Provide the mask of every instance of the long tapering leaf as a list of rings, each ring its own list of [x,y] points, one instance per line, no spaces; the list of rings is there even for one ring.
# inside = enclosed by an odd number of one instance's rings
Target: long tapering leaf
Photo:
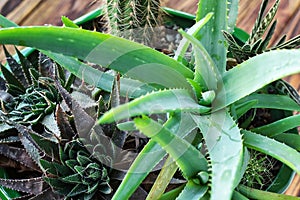
[[[253,132],[261,134],[269,137],[273,137],[279,134],[289,130],[300,126],[300,115],[293,115],[295,116],[290,116],[276,121],[270,124],[259,127],[251,130]]]
[[[199,150],[198,150],[191,144],[185,140],[177,136],[169,130],[164,127],[160,124],[149,118],[145,116],[141,118],[135,118],[134,121],[136,126],[141,132],[155,141],[161,145],[164,150],[168,152],[178,165],[182,172],[186,178],[191,178],[201,171],[207,171],[207,162],[205,158]]]
[[[240,171],[243,161],[243,152],[242,137],[239,129],[234,120],[230,116],[228,112],[224,110],[220,111],[207,116],[198,116],[194,115],[194,120],[198,125],[203,135],[208,151],[211,162],[212,173],[211,176],[212,181],[211,190],[211,199],[216,200],[222,199],[227,200],[231,199],[232,194],[235,187],[241,177],[239,174],[243,172]]]
[[[131,166],[114,196],[113,199],[117,200],[123,198],[129,198],[139,185],[166,154],[166,153],[161,147],[161,146],[151,139],[139,154],[134,162]],[[180,137],[183,137],[191,131],[195,129],[196,125],[192,119],[190,114],[186,113],[177,113],[171,116],[169,120],[166,122],[164,126]]]
[[[163,54],[143,45],[106,34],[79,29],[64,27],[18,27],[16,28],[0,29],[0,43],[5,44],[11,44],[34,47],[39,49],[51,51],[62,54],[75,57],[113,69],[132,78],[151,83],[155,83],[167,87],[181,87],[190,88],[189,84],[184,80],[187,78],[193,78],[193,72],[173,59]],[[142,70],[145,73],[138,73]]]
[[[208,112],[211,108],[200,105],[192,98],[187,90],[183,89],[173,89],[167,90],[154,92],[133,100],[128,103],[112,109],[104,114],[98,121],[100,123],[108,123],[124,119],[135,116],[146,114],[163,113],[179,111],[184,111],[200,113],[204,113]]]
[[[248,147],[261,152],[265,154],[269,155],[280,161],[288,166],[299,174],[300,174],[300,153],[298,152],[294,149],[288,146],[273,139],[271,139],[265,136],[248,131],[245,130],[241,132],[244,134],[244,144]]]
[[[266,85],[274,81],[289,75],[300,72],[300,50],[278,50],[264,53],[254,57],[242,63],[236,67],[224,73],[223,78],[223,82],[218,89],[219,92],[217,92],[216,99],[213,105],[213,109],[217,110],[223,108],[228,105],[252,93]],[[249,76],[249,74],[253,74],[253,76]],[[282,59],[283,56],[286,59]],[[252,73],[255,71],[255,74]]]
[[[206,193],[208,189],[208,186],[204,185],[201,185],[195,184],[193,181],[189,180],[185,187],[180,194],[176,199],[177,200],[188,200],[186,199],[193,200],[198,200],[202,198]]]

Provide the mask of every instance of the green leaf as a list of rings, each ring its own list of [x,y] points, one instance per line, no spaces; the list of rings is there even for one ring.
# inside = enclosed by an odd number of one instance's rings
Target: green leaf
[[[135,116],[146,114],[163,113],[179,111],[185,111],[199,113],[204,113],[208,112],[211,108],[200,105],[192,98],[187,90],[183,89],[173,89],[167,90],[154,92],[133,100],[128,103],[112,109],[104,114],[99,120],[98,123],[109,123],[114,121],[118,121],[124,119]]]
[[[146,177],[151,171],[166,154],[166,153],[155,141],[151,139],[139,154],[131,166],[114,196],[113,199],[117,200],[123,198],[129,198],[133,193],[139,185]],[[166,122],[164,126],[174,133],[180,137],[184,137],[189,133],[196,128],[196,125],[192,119],[190,114],[186,113],[177,113],[169,117],[171,118]]]
[[[199,0],[198,10],[196,14],[196,21],[198,21],[204,17],[210,12],[214,13],[214,15],[205,26],[201,29],[198,37],[205,48],[214,61],[217,67],[220,74],[222,74],[225,72],[226,64],[226,53],[225,40],[222,34],[221,30],[227,30],[228,22],[227,0],[213,0],[209,1],[205,0]],[[237,10],[232,9],[232,13]],[[231,19],[234,20],[236,19]]]
[[[22,27],[3,29],[0,30],[0,42],[4,44],[11,44],[34,47],[40,49],[60,53],[65,55],[72,56],[113,69],[132,78],[149,83],[153,83],[161,85],[165,87],[181,87],[190,88],[189,84],[184,80],[187,78],[193,78],[193,72],[173,59],[155,50],[140,44],[106,34],[79,29],[64,27],[49,27]],[[144,73],[140,73],[141,69]]]
[[[300,50],[277,50],[264,53],[256,56],[244,62],[223,74],[223,82],[218,89],[216,99],[214,103],[214,110],[218,110],[225,107],[238,100],[252,93],[266,85],[274,81],[289,75],[300,72]],[[249,74],[254,74],[250,77]],[[286,59],[281,59],[284,57]]]
[[[300,151],[300,135],[296,134],[282,133],[283,134],[279,134],[273,137],[275,140],[283,143],[289,146],[298,151]]]
[[[252,132],[258,133],[269,137],[273,137],[281,133],[285,132],[289,130],[300,126],[300,115],[294,115],[276,121],[270,124],[265,125],[257,128],[251,129]]]
[[[297,197],[281,194],[274,193],[260,190],[251,188],[241,185],[238,187],[238,191],[247,197],[253,199],[264,199],[281,200],[299,200],[299,197]]]
[[[62,16],[61,19],[61,20],[66,27],[75,28],[79,28],[79,26],[67,17],[66,16]]]
[[[190,179],[180,194],[176,199],[177,200],[188,200],[186,199],[193,200],[198,200],[202,198],[206,193],[208,189],[208,186],[204,185],[200,185],[196,184],[191,180]]]
[[[160,124],[145,116],[141,118],[135,118],[134,121],[136,126],[141,132],[155,141],[160,144],[161,147],[168,152],[178,165],[182,172],[187,178],[191,178],[201,171],[207,171],[207,162],[204,156],[191,144],[185,140],[177,136],[169,130]]]
[[[15,23],[7,19],[7,18],[0,14],[0,26],[4,28],[9,27],[16,27],[19,26]]]
[[[253,104],[253,108],[265,108],[276,109],[294,111],[300,111],[300,106],[293,100],[288,96],[287,95],[267,94],[262,94],[254,93],[247,96],[236,102],[237,106],[241,105],[247,102],[257,101],[255,102],[257,102],[254,106]]]
[[[79,61],[75,58],[54,53],[45,51],[41,51],[46,55],[52,59],[79,78],[83,80],[87,83],[91,85],[95,86],[109,92],[113,89],[112,88],[114,77],[112,74],[103,72],[92,67],[84,63]],[[138,97],[156,89],[151,86],[136,80],[121,77],[121,92],[120,90],[122,96],[134,97]]]
[[[300,153],[298,152],[294,149],[286,145],[275,140],[259,134],[253,133],[249,131],[243,130],[242,132],[244,135],[244,144],[248,147],[255,150],[259,151],[267,155],[269,155],[280,161],[288,166],[299,174],[300,174]]]
[[[212,171],[211,177],[212,181],[211,190],[211,199],[231,199],[232,193],[235,187],[237,182],[239,182],[238,178],[242,176],[238,175],[243,172],[240,171],[243,163],[243,152],[242,137],[239,128],[226,110],[221,110],[221,111],[205,116],[198,116],[194,115],[194,120],[198,125],[203,135],[208,151],[210,159]]]

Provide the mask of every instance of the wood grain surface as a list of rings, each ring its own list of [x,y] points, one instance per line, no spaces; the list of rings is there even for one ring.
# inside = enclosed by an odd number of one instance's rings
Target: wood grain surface
[[[0,13],[12,20],[20,25],[42,25],[46,24],[61,25],[60,17],[64,15],[71,19],[74,19],[102,5],[101,0],[25,0],[0,0]],[[300,0],[281,0],[280,6],[277,14],[275,18],[278,20],[273,42],[277,40],[282,34],[287,34],[288,39],[300,34]],[[237,22],[237,26],[248,32],[252,29],[259,10],[260,6],[262,0],[240,0],[239,13]],[[165,5],[172,8],[191,13],[195,13],[197,8],[197,0],[165,0]],[[296,196],[300,196],[300,180],[299,176],[296,176],[291,186],[285,193]],[[299,82],[300,78],[300,74],[299,74],[288,77],[287,79],[293,86],[299,90],[300,86]],[[270,5],[276,0],[270,0]],[[0,56],[1,61],[4,57]]]

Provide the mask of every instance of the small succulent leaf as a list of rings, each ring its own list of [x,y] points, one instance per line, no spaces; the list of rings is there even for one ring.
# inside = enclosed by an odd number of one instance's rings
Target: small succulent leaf
[[[66,16],[62,16],[61,19],[62,23],[63,21],[64,26],[72,28],[79,28],[79,26],[67,17]]]
[[[255,27],[254,28],[249,38],[249,41],[247,41],[248,44],[252,44],[256,42],[259,38],[261,38],[269,26],[273,19],[277,11],[279,4],[280,0],[276,0],[276,1],[274,4],[267,13],[263,19],[261,19],[261,18],[263,14],[264,10],[260,10],[260,12],[259,14],[257,28]],[[265,9],[265,7],[268,2],[269,1],[264,1],[262,4],[262,5],[261,9]],[[256,26],[256,24],[254,25]]]
[[[23,73],[22,67],[13,57],[8,51],[4,45],[3,47],[7,62],[11,71],[20,82],[21,82],[24,87],[27,87],[28,85],[27,80],[26,82],[26,77],[24,75],[24,71]]]
[[[176,199],[177,200],[184,200],[188,199],[193,200],[198,200],[202,198],[207,192],[208,190],[208,186],[206,185],[202,185],[196,184],[193,180],[189,180],[180,194]]]
[[[35,196],[30,198],[29,200],[34,200],[49,199],[54,199],[58,200],[61,199],[60,195],[56,194],[51,188],[48,188],[44,190],[39,194],[35,195]],[[15,199],[18,200],[20,199]]]
[[[50,77],[52,78],[54,76],[55,72],[55,63],[48,57],[46,55],[41,53],[42,52],[39,52],[38,63],[38,69],[40,73],[43,77]]]
[[[247,96],[236,102],[237,107],[239,107],[239,105],[243,105],[245,103],[253,101],[257,101],[257,105],[256,103],[253,108],[266,108],[283,110],[294,111],[300,111],[300,109],[299,105],[288,96],[284,95],[272,94],[262,94],[254,93]]]
[[[52,112],[51,114],[44,116],[43,120],[41,122],[48,130],[52,132],[55,137],[53,138],[48,138],[51,140],[55,142],[57,142],[57,138],[60,138],[61,136],[59,128],[56,120],[55,119],[54,113]]]
[[[78,163],[75,159],[69,159],[65,161],[66,166],[73,170],[74,170],[74,167],[79,164]],[[73,156],[69,156],[70,158]]]
[[[5,79],[6,80],[9,87],[9,88],[13,86],[15,87],[11,89],[13,89],[18,93],[13,93],[8,91],[10,94],[15,95],[21,94],[25,92],[25,89],[22,83],[16,78],[14,74],[7,69],[7,68],[2,65],[0,65],[1,71]]]
[[[249,131],[243,130],[242,132],[244,135],[244,144],[248,147],[255,150],[259,151],[267,155],[269,155],[280,161],[288,166],[299,174],[300,174],[300,154],[294,149],[286,145],[275,140],[259,134],[254,133]]]
[[[29,157],[27,153],[24,149],[7,145],[5,144],[0,144],[0,153],[5,156],[11,159],[20,163],[25,166],[34,170],[40,171],[39,170],[39,169],[36,164],[36,163],[32,161],[31,157]]]
[[[296,128],[300,126],[300,114],[291,116],[281,119],[269,124],[259,127],[250,130],[253,132],[270,137],[273,137],[277,135],[285,132],[294,128]]]
[[[74,183],[81,184],[82,182],[82,178],[80,174],[74,174],[67,176],[63,178],[61,178],[62,181],[71,184],[69,183]]]
[[[150,140],[145,146],[141,152],[140,152],[135,160],[130,167],[121,184],[118,188],[112,199],[117,200],[121,198],[128,198],[132,195],[139,185],[166,154],[166,153],[154,140]],[[192,119],[191,114],[187,113],[177,113],[170,116],[169,120],[163,125],[168,129],[173,132],[177,135],[182,138],[196,128],[196,125]]]
[[[193,112],[200,113],[204,113],[208,112],[211,108],[204,106],[200,105],[193,99],[188,91],[184,89],[171,89],[168,90],[153,92],[129,102],[129,103],[121,105],[116,108],[114,108],[107,112],[99,119],[98,123],[110,123],[114,121],[117,121],[131,117],[146,114],[163,113],[181,111]]]
[[[25,76],[26,80],[28,84],[31,84],[31,80],[29,70],[31,68],[33,68],[33,66],[29,60],[15,47],[15,49],[20,60],[21,66]]]
[[[39,147],[43,152],[45,154],[52,159],[58,160],[59,158],[59,151],[58,142],[56,141],[54,142],[48,138],[45,137],[39,134],[33,133],[30,134],[30,135],[34,141]]]
[[[242,165],[243,161],[243,152],[242,137],[239,128],[226,110],[221,110],[210,115],[204,116],[194,116],[195,123],[197,123],[203,135],[208,152],[210,160],[211,166],[211,179],[212,183],[211,188],[211,199],[231,199],[232,193],[236,186],[237,178],[239,178],[238,174],[242,172],[239,171]],[[222,190],[218,189],[222,187]]]
[[[1,29],[0,39],[4,43],[14,43],[17,45],[29,46],[44,50],[52,51],[58,53],[70,56],[75,56],[81,59],[118,71],[122,74],[126,74],[130,77],[138,80],[150,83],[154,83],[168,87],[189,87],[189,85],[183,80],[194,77],[192,71],[168,56],[150,48],[124,39],[101,33],[78,29],[63,27],[18,27],[11,29]],[[163,74],[167,74],[171,76],[160,77]],[[151,73],[139,73],[140,70]],[[111,53],[107,52],[108,48],[112,50]],[[22,35],[22,41],[20,41],[20,35]],[[176,81],[174,83],[174,77],[176,77]],[[148,69],[150,65],[152,70]],[[132,60],[128,63],[128,59]],[[45,34],[47,38],[45,41]],[[111,49],[112,46],[116,48]],[[29,37],[23,37],[31,35]]]
[[[281,49],[292,49],[297,47],[300,46],[300,35],[298,35],[293,38],[285,42],[280,43],[282,41],[280,41],[279,40],[279,44],[275,45],[274,47],[270,48],[270,50]],[[285,39],[284,37],[282,40]]]
[[[201,153],[201,152],[185,140],[177,136],[169,130],[164,127],[158,123],[147,117],[143,116],[142,118],[135,118],[134,121],[136,126],[141,132],[155,141],[160,144],[163,149],[166,150],[175,161],[176,162],[186,178],[191,178],[197,174],[198,172],[207,170],[207,162],[205,158]]]
[[[8,124],[4,122],[3,124],[1,119],[0,128],[0,133],[4,133],[5,132],[13,129],[14,127],[13,126]]]
[[[2,139],[0,139],[0,144],[6,144],[20,142],[20,138],[17,136],[9,136],[7,137],[6,137]]]
[[[199,83],[191,79],[187,79],[187,80],[192,87],[194,94],[194,96],[198,99],[202,98],[201,97],[202,88],[201,87]]]
[[[272,38],[273,34],[274,34],[277,22],[278,21],[274,21],[271,26],[264,40],[263,39],[259,47],[254,51],[258,53],[263,53],[263,52],[267,47],[268,46],[270,41]]]
[[[196,38],[189,35],[183,31],[180,31],[181,34],[190,41],[194,49],[195,63],[196,64],[195,71],[195,75],[194,80],[199,83],[203,90],[216,90],[217,88],[217,82],[220,78],[217,74],[218,70],[212,58],[203,46]]]
[[[279,94],[286,95],[290,97],[300,106],[300,96],[297,90],[293,87],[287,82],[283,80],[278,80],[274,82],[270,85],[273,85]]]
[[[41,193],[43,190],[44,183],[43,178],[39,177],[38,178],[22,179],[4,179],[0,178],[0,185],[14,190],[23,192],[36,195],[37,194]]]
[[[81,184],[77,184],[66,196],[68,197],[72,197],[80,194],[83,193],[83,194],[87,192],[87,187]]]
[[[89,164],[90,163],[92,163],[92,160],[89,158],[85,156],[78,154],[77,159],[78,162],[81,166],[85,166]]]
[[[82,108],[84,109],[93,107],[97,106],[97,103],[87,95],[83,93],[75,91],[71,93],[71,95],[76,102],[78,102],[78,103],[81,107]]]
[[[191,27],[189,29],[187,32],[187,34],[194,36],[196,36],[201,29],[210,19],[213,15],[213,13],[208,13],[203,19],[199,20]],[[184,55],[188,49],[190,42],[185,38],[183,38],[180,42],[178,47],[175,53],[174,58],[176,60],[180,62],[182,62]]]
[[[292,134],[282,133],[283,134],[279,134],[273,137],[276,141],[283,143],[298,151],[300,151],[300,136],[296,134]]]
[[[56,162],[52,162],[42,159],[41,158],[40,163],[41,167],[43,171],[43,172],[58,176],[61,174],[66,175],[66,174],[70,174],[71,172],[72,171],[68,168]]]
[[[55,192],[55,193],[59,193],[58,194],[66,196],[72,189],[73,188],[71,184],[67,184],[56,178],[44,177],[43,180],[48,183]]]
[[[56,116],[57,125],[60,131],[62,140],[66,140],[68,141],[72,140],[72,138],[76,135],[69,122],[65,113],[62,109],[60,105],[58,106],[57,107],[56,112],[55,116]]]
[[[223,74],[223,83],[218,89],[213,109],[217,110],[226,106],[252,93],[266,85],[274,81],[289,75],[300,72],[300,61],[298,58],[300,55],[300,50],[280,50],[276,51],[273,51],[258,55],[244,62]],[[249,76],[253,71],[257,71],[257,76]],[[281,59],[283,55],[287,59]],[[270,76],[265,76],[266,73]]]
[[[28,154],[33,160],[35,163],[39,164],[39,162],[42,157],[43,153],[40,148],[31,136],[31,134],[29,133],[33,132],[33,131],[22,125],[16,124],[15,126],[19,133],[19,137],[21,142]]]

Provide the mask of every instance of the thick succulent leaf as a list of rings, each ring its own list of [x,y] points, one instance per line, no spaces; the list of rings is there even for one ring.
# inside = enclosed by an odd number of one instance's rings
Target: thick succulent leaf
[[[0,178],[0,185],[1,185],[14,190],[23,192],[31,194],[38,194],[42,192],[44,184],[43,178],[41,177],[37,177],[39,178],[21,179],[4,179]]]
[[[266,85],[274,81],[289,75],[300,72],[300,50],[278,50],[264,53],[254,57],[242,63],[236,67],[224,73],[223,78],[223,82],[218,89],[217,95],[212,109],[218,110],[252,93]],[[249,76],[249,74],[253,74],[253,76]],[[255,74],[252,73],[255,71]]]
[[[205,158],[201,153],[201,152],[185,140],[177,136],[169,130],[160,124],[145,116],[141,118],[135,118],[134,121],[136,126],[141,132],[155,141],[160,144],[163,149],[170,154],[170,155],[175,161],[178,165],[185,177],[190,178],[194,176],[199,172],[207,170],[207,162]]]
[[[21,66],[23,70],[27,83],[31,84],[31,80],[29,70],[30,68],[34,68],[33,67],[30,61],[16,48],[15,49],[16,51],[21,64]]]
[[[300,136],[298,134],[294,134],[282,133],[283,134],[279,134],[273,137],[275,140],[285,144],[300,152]]]
[[[243,161],[243,152],[242,137],[239,128],[226,110],[221,110],[210,115],[204,116],[194,116],[194,120],[198,125],[203,135],[208,151],[211,163],[212,172],[211,177],[212,181],[211,192],[211,199],[231,199],[232,193],[236,186],[236,182],[239,182],[238,178],[242,176],[238,175],[243,172],[240,171]]]
[[[7,19],[7,18],[0,14],[0,26],[4,28],[9,27],[16,27],[19,26],[15,23]]]
[[[184,79],[193,77],[193,73],[187,68],[173,59],[163,54],[143,45],[109,35],[96,32],[87,31],[82,29],[78,29],[63,27],[49,27],[22,27],[3,29],[0,32],[0,39],[1,43],[34,47],[39,49],[51,51],[62,54],[75,57],[113,69],[132,78],[149,83],[153,83],[161,85],[165,87],[184,87],[189,88],[189,86]],[[144,73],[140,73],[141,69]]]
[[[215,14],[210,20],[200,31],[200,35],[198,37],[205,48],[214,61],[218,69],[221,74],[225,72],[226,64],[226,53],[225,40],[222,34],[221,30],[227,30],[228,22],[228,13],[227,9],[228,7],[227,0],[211,0],[213,1],[199,0],[198,10],[196,16],[196,21],[198,21],[206,16],[206,15],[211,12]],[[233,9],[232,12],[237,11],[236,9]],[[234,18],[230,20],[235,20]]]
[[[113,199],[117,200],[121,198],[129,198],[139,185],[166,154],[166,153],[154,140],[150,140],[140,153],[132,164],[118,189],[114,195]],[[177,113],[171,116],[169,120],[166,122],[164,126],[174,133],[180,137],[184,137],[187,134],[196,128],[196,125],[192,119],[190,114],[186,113]]]
[[[61,133],[62,140],[66,140],[65,139],[68,141],[72,140],[72,139],[76,134],[70,124],[68,119],[67,118],[66,114],[59,105],[58,107],[57,105],[56,114],[55,112],[57,124],[59,129]]]
[[[45,116],[42,121],[41,123],[50,131],[53,133],[52,137],[50,138],[46,138],[54,142],[58,142],[57,139],[58,138],[60,138],[61,134],[60,135],[60,131],[58,127],[57,121],[55,119],[54,113],[52,113],[50,114]]]
[[[298,197],[282,194],[274,193],[266,191],[251,188],[241,185],[236,189],[245,196],[250,199],[264,199],[281,200],[297,200],[300,198]]]
[[[228,10],[227,17],[228,15],[227,27],[227,31],[231,33],[232,32],[234,31],[234,28],[236,24],[236,22],[238,15],[238,10],[239,0],[227,0],[228,7],[227,5]]]
[[[99,70],[95,69],[88,65],[82,62],[75,58],[59,54],[53,53],[54,52],[41,51],[69,71],[79,78],[83,80],[87,83],[91,85],[95,86],[109,92],[113,89],[112,88],[114,77],[112,74],[103,72]],[[121,95],[131,97],[137,97],[145,94],[154,90],[156,88],[142,82],[135,80],[127,78],[121,77]]]
[[[288,166],[299,174],[300,174],[300,154],[294,149],[286,145],[275,140],[259,134],[254,133],[249,131],[243,130],[242,132],[244,135],[244,144],[248,147],[261,152],[267,155],[269,155],[280,161]]]
[[[36,164],[36,163],[32,161],[31,157],[29,157],[26,151],[22,148],[15,147],[3,144],[0,144],[0,154],[1,154],[9,158],[18,162],[27,167],[35,170],[40,171],[40,170]]]
[[[294,128],[296,128],[300,126],[300,115],[294,115],[276,121],[270,124],[262,126],[257,128],[251,129],[252,132],[258,133],[269,137],[273,137],[277,135],[285,132]]]
[[[211,108],[204,106],[200,105],[193,99],[188,91],[184,89],[171,89],[169,90],[159,91],[151,93],[131,101],[131,102],[122,105],[116,108],[114,108],[107,112],[99,119],[98,123],[109,123],[115,121],[117,121],[131,117],[146,114],[163,113],[179,111],[185,111],[199,113],[204,113],[208,112]]]
[[[201,185],[194,183],[191,179],[185,186],[181,193],[180,194],[176,199],[177,200],[188,200],[186,199],[193,200],[198,200],[202,198],[206,193],[208,190],[208,186],[206,185]]]
[[[187,34],[194,36],[196,36],[203,26],[209,21],[213,14],[214,13],[208,13],[204,18],[198,21],[191,27],[189,29],[187,32]],[[184,55],[188,49],[190,42],[185,38],[183,38],[180,42],[178,47],[175,53],[174,58],[176,60],[181,62],[184,57]]]
[[[262,94],[254,93],[247,96],[236,102],[236,106],[241,105],[247,102],[254,101],[258,102],[252,107],[255,108],[265,108],[276,109],[294,111],[300,111],[300,106],[294,101],[289,97],[285,95],[266,94]]]
[[[11,88],[18,92],[17,94],[20,93],[24,93],[25,91],[25,89],[23,85],[14,74],[7,69],[7,68],[2,65],[0,65],[1,69],[1,71],[4,77],[7,82],[8,85],[9,83],[9,90],[10,88],[10,87],[14,86],[14,88]],[[16,94],[11,92],[9,92],[14,95]]]
[[[196,64],[195,69],[195,73],[194,80],[200,84],[204,90],[216,90],[217,88],[217,82],[219,81],[220,77],[218,73],[218,70],[214,62],[202,44],[194,37],[193,37],[182,31],[180,33],[191,42],[192,45],[194,50],[195,64]]]

